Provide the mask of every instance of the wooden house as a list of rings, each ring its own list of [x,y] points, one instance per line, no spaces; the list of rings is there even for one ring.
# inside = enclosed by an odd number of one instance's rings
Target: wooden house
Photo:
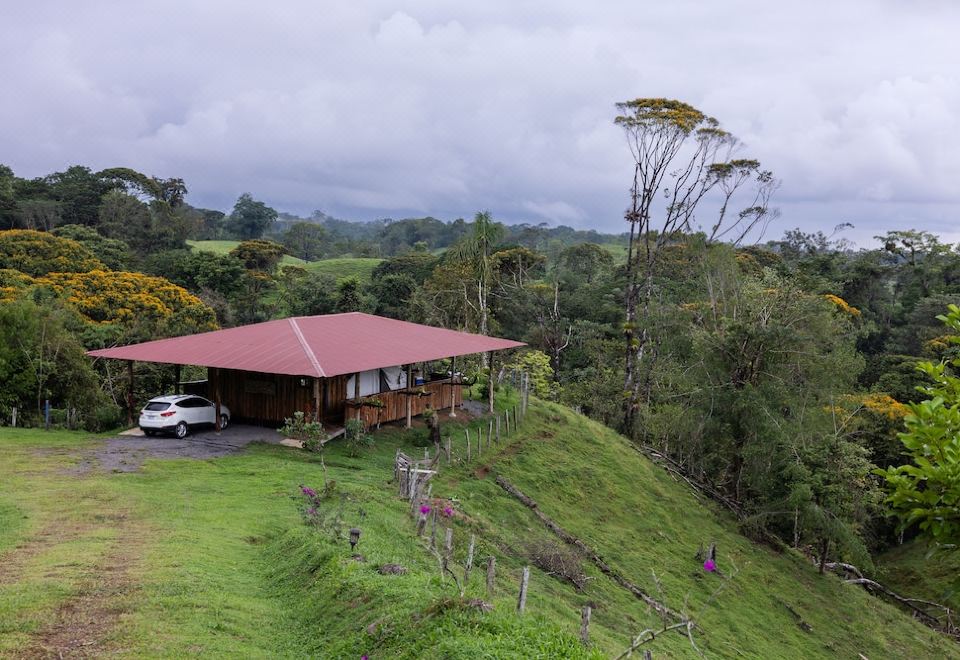
[[[403,419],[422,414],[427,406],[437,410],[458,406],[462,400],[462,387],[454,367],[440,374],[424,374],[419,370],[434,361],[479,353],[493,353],[523,346],[520,342],[433,327],[356,312],[351,313],[289,318],[198,334],[88,352],[88,356],[128,361],[131,387],[127,398],[131,421],[134,415],[132,390],[134,361],[177,365],[206,366],[208,378],[195,393],[207,395],[216,405],[227,404],[235,420],[277,425],[296,411],[304,411],[331,429],[341,428],[349,417],[361,418],[366,426]]]

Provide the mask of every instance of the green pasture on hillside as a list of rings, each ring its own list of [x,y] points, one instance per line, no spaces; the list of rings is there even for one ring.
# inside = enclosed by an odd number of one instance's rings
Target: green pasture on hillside
[[[695,643],[708,657],[753,658],[960,657],[957,646],[888,605],[830,575],[823,576],[801,555],[757,546],[738,534],[733,521],[641,456],[618,435],[559,406],[535,401],[521,430],[476,454],[477,421],[472,423],[473,461],[442,465],[431,486],[436,505],[449,504],[456,514],[440,523],[454,528],[454,561],[464,562],[470,534],[476,535],[476,563],[496,556],[496,594],[488,600],[481,570],[474,572],[462,601],[451,579],[440,577],[439,566],[390,480],[396,450],[421,456],[426,430],[389,427],[377,432],[375,448],[351,457],[341,440],[331,442],[325,455],[329,479],[337,484],[319,512],[328,522],[317,529],[303,524],[298,484],[322,488],[323,474],[317,456],[286,447],[255,445],[242,454],[211,460],[148,460],[139,472],[105,474],[90,462],[102,440],[79,433],[0,428],[0,656],[34,653],[64,612],[102,607],[95,650],[124,657],[223,657],[450,658],[609,657],[623,651],[632,635],[661,623],[651,610],[584,560],[584,590],[533,566],[526,614],[514,613],[518,579],[532,552],[557,542],[532,513],[494,483],[501,474],[538,502],[540,509],[595,550],[631,581],[696,620]],[[655,657],[696,657],[687,637],[668,633],[650,644]],[[442,412],[442,424],[458,459],[464,457],[463,415],[452,421]],[[717,543],[720,574],[707,574],[694,556],[699,546]],[[581,606],[593,605],[592,646],[584,649],[577,639]],[[346,541],[348,528],[361,528],[358,562]],[[390,562],[405,566],[405,575],[381,575],[377,568]],[[482,612],[466,601],[483,598],[494,604],[493,612]]]

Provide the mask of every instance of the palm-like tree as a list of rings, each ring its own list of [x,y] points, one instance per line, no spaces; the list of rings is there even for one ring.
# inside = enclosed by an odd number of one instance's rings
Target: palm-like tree
[[[456,259],[471,264],[477,283],[477,301],[480,320],[479,329],[480,334],[486,335],[488,331],[488,299],[493,277],[493,266],[491,257],[493,253],[493,249],[503,236],[504,230],[502,225],[494,221],[488,211],[482,211],[475,215],[472,234],[459,242],[453,249],[453,255]]]

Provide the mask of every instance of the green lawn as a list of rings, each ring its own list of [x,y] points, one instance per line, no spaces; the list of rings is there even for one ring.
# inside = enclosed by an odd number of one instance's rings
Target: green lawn
[[[550,658],[616,654],[643,628],[657,625],[657,618],[640,602],[585,562],[588,580],[583,591],[534,567],[526,615],[514,614],[518,578],[532,544],[553,541],[536,517],[493,483],[499,473],[537,500],[542,510],[587,543],[632,581],[697,619],[696,643],[709,657],[802,658],[960,657],[957,647],[889,606],[830,576],[820,576],[804,558],[755,546],[737,533],[732,522],[640,456],[616,434],[555,405],[535,403],[522,430],[467,464],[443,466],[431,489],[454,506],[454,560],[463,562],[470,533],[477,535],[477,564],[494,555],[498,566],[494,612],[482,613],[461,601],[449,578],[441,582],[437,563],[415,534],[408,504],[396,496],[391,466],[397,448],[417,455],[424,430],[381,429],[374,449],[358,457],[349,457],[341,441],[332,442],[325,457],[335,492],[320,508],[329,523],[317,529],[302,524],[298,483],[320,488],[324,479],[317,458],[294,449],[257,445],[241,455],[212,460],[152,460],[140,472],[108,474],[82,470],[84,454],[103,441],[76,433],[0,430],[0,655],[37,653],[38,644],[50,644],[52,623],[92,610],[103,629],[91,637],[95,651],[125,657],[321,657]],[[654,657],[693,656],[688,639],[671,633],[653,642]],[[720,569],[733,579],[705,573],[693,556],[699,544],[718,543]],[[580,607],[593,604],[592,651],[576,642]],[[463,456],[463,431],[442,413],[445,432],[453,436],[455,454]],[[362,562],[352,559],[345,531],[360,527]],[[485,598],[482,570],[467,585],[466,598]],[[408,568],[406,575],[380,575],[377,566],[396,562]],[[802,631],[787,605],[813,627]]]

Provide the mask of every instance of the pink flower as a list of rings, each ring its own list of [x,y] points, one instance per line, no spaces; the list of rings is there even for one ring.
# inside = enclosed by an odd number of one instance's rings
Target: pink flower
[[[301,490],[304,495],[311,498],[316,497],[317,494],[315,490],[305,486],[301,486]]]
[[[454,513],[454,511],[450,506],[446,506],[443,510],[443,515],[447,517],[452,517]]]
[[[703,565],[704,570],[708,572],[712,572],[716,571],[716,565],[714,561],[708,558]]]
[[[368,660],[368,656],[365,654],[361,656],[361,660]]]
[[[432,508],[428,505],[422,505],[420,508],[420,513],[424,515],[429,514]]]

